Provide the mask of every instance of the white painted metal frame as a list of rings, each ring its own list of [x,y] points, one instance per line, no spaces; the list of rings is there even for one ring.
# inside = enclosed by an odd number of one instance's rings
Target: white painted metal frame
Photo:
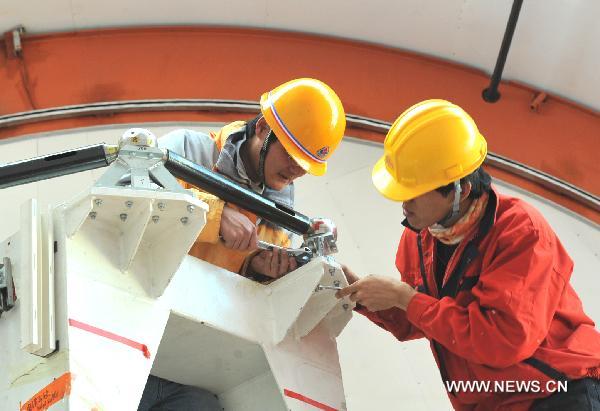
[[[205,387],[218,394],[226,410],[303,410],[312,407],[297,398],[307,398],[340,410],[345,409],[345,399],[335,338],[351,318],[353,305],[349,300],[337,300],[332,290],[317,290],[318,285],[347,284],[339,265],[330,258],[321,257],[267,286],[186,255],[205,223],[206,205],[189,194],[166,191],[94,186],[68,203],[55,207],[50,218],[39,218],[33,201],[25,204],[22,234],[28,241],[16,247],[13,237],[4,244],[5,254],[12,257],[21,249],[27,252],[16,259],[19,269],[13,270],[20,304],[0,319],[0,331],[6,345],[0,348],[0,359],[9,371],[7,378],[0,378],[0,397],[7,406],[17,408],[62,375],[70,379],[70,392],[52,409],[136,409],[149,373],[182,383]],[[49,266],[55,254],[56,308],[56,337],[60,342],[60,349],[44,358],[38,356],[44,348],[34,344],[50,327],[30,322],[50,305],[49,295],[32,286],[41,283],[43,291],[49,289],[50,277],[30,274],[31,269]],[[15,335],[22,324],[27,325],[31,342],[21,345]],[[23,278],[27,279],[32,295],[28,299]]]

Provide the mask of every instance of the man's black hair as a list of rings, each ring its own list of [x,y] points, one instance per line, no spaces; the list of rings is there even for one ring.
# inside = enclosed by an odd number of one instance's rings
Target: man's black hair
[[[464,177],[460,180],[461,186],[467,183],[471,183],[471,191],[468,198],[474,199],[478,198],[485,192],[489,192],[491,189],[491,177],[481,166],[472,173]],[[454,182],[438,188],[435,190],[439,192],[446,198],[454,189]]]

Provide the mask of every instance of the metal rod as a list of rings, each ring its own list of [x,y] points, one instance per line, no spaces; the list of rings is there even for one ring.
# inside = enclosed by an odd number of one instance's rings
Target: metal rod
[[[137,100],[114,102],[104,102],[78,105],[74,105],[16,113],[8,115],[0,116],[0,128],[12,127],[17,125],[68,118],[91,116],[111,115],[117,113],[122,113],[146,111],[150,112],[171,111],[199,111],[260,113],[260,105],[256,102],[237,100],[188,99],[187,99],[167,99],[163,100]]]
[[[516,26],[523,0],[514,0],[500,49],[495,68],[490,80],[490,85],[482,91],[482,96],[485,101],[490,103],[494,103],[500,99],[500,94],[498,90],[498,86],[501,80],[502,74]]]
[[[321,285],[320,283],[317,287],[317,290],[341,290],[342,288],[341,286],[337,286]]]
[[[554,192],[570,198],[592,209],[597,212],[600,212],[600,197],[592,194],[584,190],[565,181],[531,167],[498,155],[488,153],[485,163],[497,168],[503,170],[544,187]]]
[[[0,189],[56,177],[83,171],[90,170],[106,166],[110,163],[114,155],[113,151],[116,151],[116,147],[108,146],[100,144],[90,146],[16,162],[0,165]]]
[[[163,99],[161,100],[137,100],[96,103],[81,105],[74,105],[16,113],[0,116],[0,129],[22,125],[54,120],[91,116],[111,115],[121,113],[127,113],[173,111],[181,111],[236,112],[255,114],[260,113],[260,105],[256,102],[237,100],[187,99]],[[389,123],[379,120],[357,115],[347,114],[346,117],[348,126],[385,133],[389,128]]]
[[[306,216],[280,204],[274,202],[236,184],[224,177],[186,159],[171,151],[167,150],[167,159],[164,166],[175,176],[214,195],[227,202],[234,204],[255,214],[277,225],[301,235],[306,234],[311,228],[310,219]]]

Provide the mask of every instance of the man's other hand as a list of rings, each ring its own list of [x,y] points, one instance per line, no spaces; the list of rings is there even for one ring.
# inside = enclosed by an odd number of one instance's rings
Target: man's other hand
[[[370,311],[376,311],[385,310],[393,307],[397,307],[405,310],[413,296],[417,293],[410,285],[398,279],[382,276],[369,275],[340,290],[336,293],[336,297],[341,298],[347,296],[353,301],[365,307]]]
[[[236,210],[226,205],[225,205],[222,213],[220,229],[220,235],[226,247],[232,249],[242,251],[252,250],[257,248],[257,231],[256,226],[248,217]]]
[[[279,248],[275,248],[272,250],[264,250],[255,255],[250,262],[251,269],[255,272],[273,278],[278,278],[294,270],[298,267],[297,263],[294,257],[288,255],[285,250]]]

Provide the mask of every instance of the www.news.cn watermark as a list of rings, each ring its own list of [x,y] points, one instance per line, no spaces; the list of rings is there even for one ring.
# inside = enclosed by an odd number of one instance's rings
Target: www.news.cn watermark
[[[547,392],[551,393],[560,392],[567,392],[568,388],[568,381],[556,381],[552,380],[544,382],[536,380],[521,381],[519,380],[506,380],[504,381],[445,381],[445,385],[448,392],[475,392],[498,393],[532,393]]]

